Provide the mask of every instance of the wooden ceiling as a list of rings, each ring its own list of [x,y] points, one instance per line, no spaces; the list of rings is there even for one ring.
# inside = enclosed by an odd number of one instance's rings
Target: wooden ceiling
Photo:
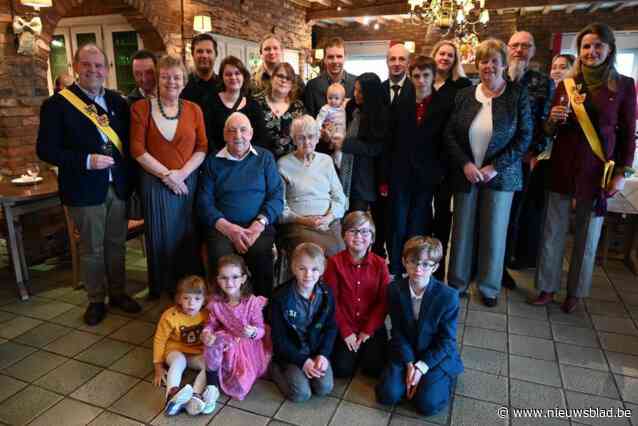
[[[320,27],[342,27],[358,25],[366,25],[369,21],[381,24],[388,23],[401,23],[409,20],[409,6],[407,0],[389,0],[385,1],[365,0],[287,0],[307,9],[307,20]],[[521,15],[559,13],[565,14],[603,12],[621,13],[627,8],[638,6],[638,0],[628,1],[589,1],[555,0],[486,0],[486,5],[491,14],[517,13]]]

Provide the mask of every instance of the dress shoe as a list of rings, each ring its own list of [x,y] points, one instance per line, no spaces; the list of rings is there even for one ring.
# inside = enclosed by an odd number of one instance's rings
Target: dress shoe
[[[502,279],[502,287],[512,290],[517,288],[517,284],[513,278],[506,269],[504,269]]]
[[[533,300],[529,301],[529,304],[539,306],[543,306],[548,304],[552,302],[553,300],[554,293],[553,292],[549,292],[541,291],[539,295]]]
[[[129,296],[125,294],[114,296],[110,297],[110,307],[116,307],[127,313],[133,314],[141,312],[141,306],[134,300]]]
[[[90,303],[84,315],[84,320],[86,324],[90,326],[94,326],[98,324],[103,320],[106,315],[106,307],[104,303]]]
[[[495,307],[498,305],[498,298],[496,297],[493,298],[484,296],[485,295],[481,295],[481,296],[483,303],[485,306],[490,308]]]
[[[579,300],[579,298],[571,296],[568,296],[561,305],[561,309],[564,313],[568,314],[574,312],[578,304]]]

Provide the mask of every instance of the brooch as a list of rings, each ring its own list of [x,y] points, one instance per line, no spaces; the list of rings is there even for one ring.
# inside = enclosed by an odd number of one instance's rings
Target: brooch
[[[582,84],[576,84],[572,92],[572,96],[574,103],[579,104],[583,104],[585,101],[586,97],[586,93],[580,93],[580,92],[582,88]]]
[[[105,127],[109,126],[109,120],[107,115],[105,114],[104,114],[97,116],[96,120],[101,125],[99,126]]]

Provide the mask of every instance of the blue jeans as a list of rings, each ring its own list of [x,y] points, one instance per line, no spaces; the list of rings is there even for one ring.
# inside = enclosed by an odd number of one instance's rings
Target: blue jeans
[[[424,375],[418,383],[416,392],[412,399],[412,401],[417,411],[426,416],[430,416],[439,412],[448,405],[450,398],[453,382],[453,378],[443,371],[441,368],[435,367]],[[385,405],[394,405],[401,401],[406,395],[406,386],[405,382],[406,366],[393,361],[388,364],[382,375],[380,382],[375,389],[378,402]]]

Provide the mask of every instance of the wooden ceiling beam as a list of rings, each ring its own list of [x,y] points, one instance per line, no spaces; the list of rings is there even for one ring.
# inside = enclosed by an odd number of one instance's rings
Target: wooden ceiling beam
[[[552,9],[551,10],[551,6],[545,6],[542,11],[542,14],[545,15],[549,14],[550,13]]]
[[[604,2],[597,2],[593,4],[592,4],[590,8],[588,9],[588,13],[593,13],[600,9],[602,7],[603,3]]]
[[[613,12],[616,13],[626,8],[631,6],[635,6],[636,4],[635,2],[627,1],[622,1],[624,2],[619,2],[620,4],[613,9]]]

